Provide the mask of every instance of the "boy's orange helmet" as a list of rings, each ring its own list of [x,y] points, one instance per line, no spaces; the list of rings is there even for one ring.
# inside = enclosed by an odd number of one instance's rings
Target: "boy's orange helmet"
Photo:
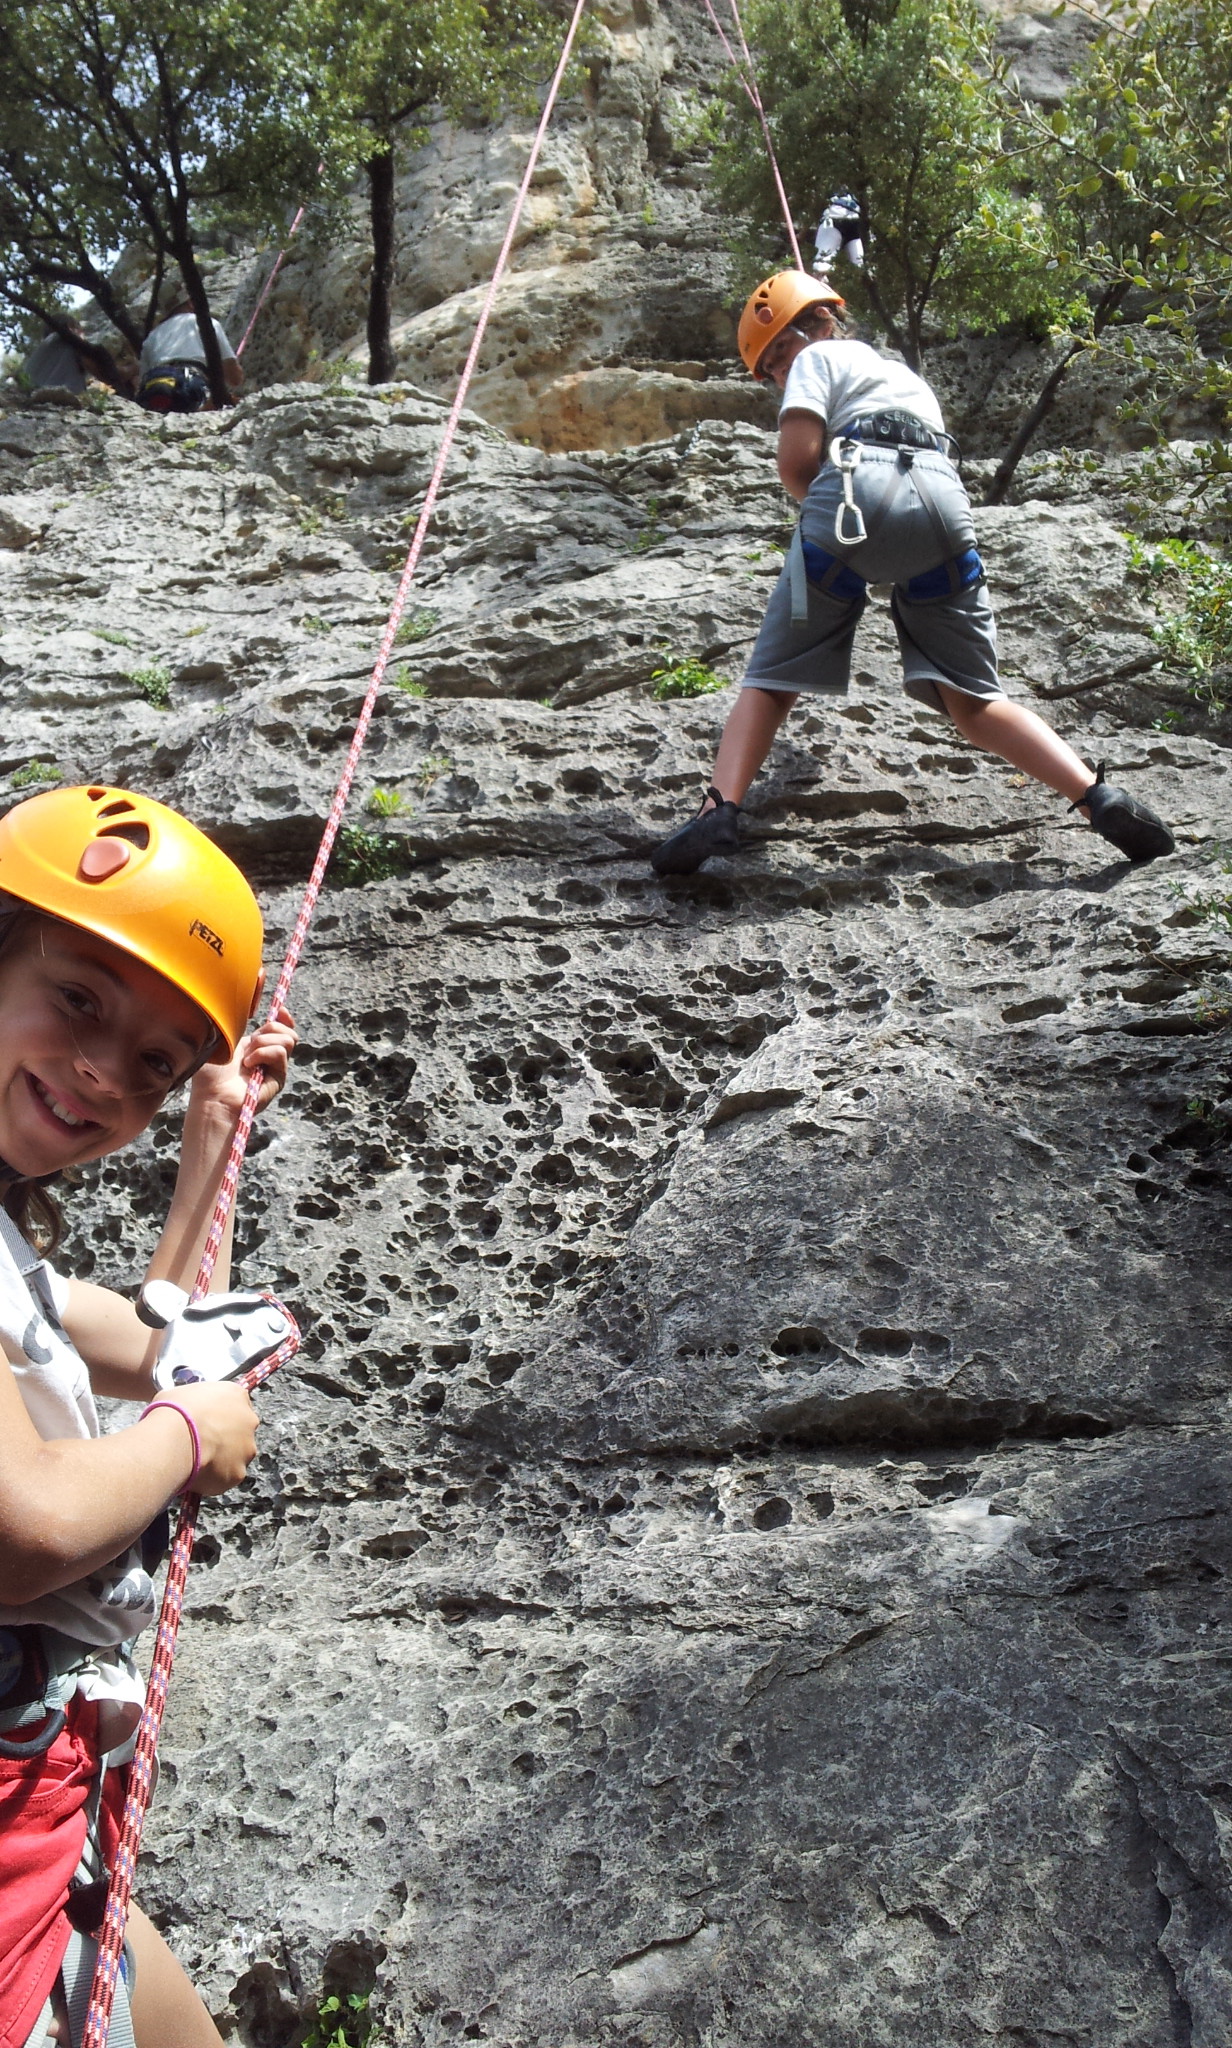
[[[152,968],[198,1005],[232,1054],[260,997],[264,924],[255,896],[236,865],[196,827],[173,810],[142,795],[100,784],[45,792],[20,803],[0,821],[0,891],[65,922],[95,934]]]
[[[775,274],[761,283],[747,301],[738,326],[738,346],[745,365],[756,376],[759,359],[771,342],[807,308],[822,305],[830,306],[841,312],[846,302],[830,285],[806,272],[789,270]]]

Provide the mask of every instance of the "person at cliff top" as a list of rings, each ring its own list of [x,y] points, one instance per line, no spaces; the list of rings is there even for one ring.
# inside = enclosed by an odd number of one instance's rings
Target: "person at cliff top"
[[[787,271],[765,280],[747,301],[738,329],[739,351],[754,376],[782,390],[777,465],[784,486],[803,508],[784,570],[771,596],[741,689],[722,734],[712,780],[698,815],[653,850],[651,864],[660,875],[691,874],[710,857],[737,849],[739,807],[797,696],[846,692],[854,637],[870,581],[893,584],[892,605],[907,693],[931,710],[947,713],[963,736],[1058,792],[1129,859],[1143,862],[1174,851],[1173,834],[1144,804],[1104,781],[1031,709],[1007,698],[997,673],[995,626],[969,505],[934,392],[916,373],[842,333],[843,301],[829,285],[803,272]]]
[[[36,2048],[77,2039],[93,1970],[108,1864],[114,1861],[125,1776],[144,1691],[128,1648],[156,1616],[151,1528],[180,1489],[213,1496],[239,1484],[255,1452],[256,1417],[248,1392],[234,1382],[192,1383],[158,1396],[151,1371],[160,1339],[119,1293],[56,1273],[44,1260],[61,1227],[46,1181],[129,1145],[190,1076],[176,1190],[147,1275],[191,1288],[251,1067],[265,1067],[261,1107],[281,1088],[296,1037],[289,1016],[244,1035],[260,989],[262,918],[245,877],[194,827],[160,803],[100,786],[38,794],[0,820],[0,1604],[0,2045]],[[134,1908],[111,2041],[146,2048],[217,2048],[221,2038],[180,1966],[148,1920]],[[137,1419],[100,1437],[95,1394],[150,1404]],[[228,1286],[229,1234],[214,1275],[213,1290]]]
[[[192,412],[209,408],[211,400],[204,347],[196,314],[186,298],[176,304],[172,313],[148,334],[140,352],[137,401],[148,409],[160,412]],[[215,319],[212,323],[222,357],[223,375],[229,391],[237,391],[243,383],[243,371],[222,325]]]

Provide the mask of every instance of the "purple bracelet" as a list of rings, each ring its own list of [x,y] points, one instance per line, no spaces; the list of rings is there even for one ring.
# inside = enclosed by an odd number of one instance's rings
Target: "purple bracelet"
[[[189,1430],[193,1448],[194,1460],[191,1471],[180,1490],[186,1492],[191,1488],[200,1471],[202,1463],[202,1454],[200,1438],[195,1422],[189,1412],[176,1402],[159,1398],[147,1405],[139,1417],[138,1422],[153,1413],[163,1410],[168,1410],[180,1416]]]

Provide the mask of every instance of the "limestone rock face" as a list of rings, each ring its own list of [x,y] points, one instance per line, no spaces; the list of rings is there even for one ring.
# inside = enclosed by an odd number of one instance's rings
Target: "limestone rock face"
[[[1226,1827],[1228,1114],[1217,997],[1229,946],[1186,902],[1227,819],[1228,753],[1216,730],[1163,731],[1149,615],[1101,505],[1039,502],[979,514],[1012,693],[1040,693],[1071,740],[1174,822],[1178,857],[1133,871],[1074,816],[901,695],[884,604],[863,621],[850,697],[797,710],[747,805],[740,856],[665,886],[643,855],[698,799],[730,693],[656,702],[652,673],[690,655],[737,681],[791,526],[762,428],[707,420],[650,446],[569,459],[522,446],[468,415],[354,796],[352,827],[294,993],[304,1043],[286,1096],[260,1129],[242,1188],[240,1274],[286,1295],[307,1333],[302,1358],[263,1393],[261,1455],[246,1489],[207,1508],[139,1889],[236,2043],[291,2048],[323,1988],[373,1990],[385,2040],[418,2048],[471,2039],[518,2048],[709,2048],[1223,2044],[1232,2012],[1232,1908]],[[123,405],[0,413],[2,772],[15,801],[39,772],[131,782],[185,808],[227,844],[264,892],[273,958],[286,938],[440,433],[442,403],[411,387],[337,396],[277,386],[224,415],[159,423]],[[174,1115],[72,1196],[71,1269],[131,1288],[174,1175]]]
[[[475,409],[507,431],[547,449],[610,448],[661,438],[703,419],[773,421],[774,401],[751,384],[735,356],[726,243],[731,231],[708,197],[700,123],[726,59],[703,13],[680,0],[612,0],[593,12],[592,44],[578,68],[582,87],[562,103],[546,142],[473,389]],[[424,146],[407,152],[399,180],[394,338],[398,372],[426,390],[451,396],[530,149],[534,120],[521,115],[492,128],[457,129],[436,118]],[[331,232],[329,247],[318,247],[310,227],[287,263],[252,341],[247,363],[256,380],[299,375],[325,358],[344,359],[364,373],[367,263],[362,197],[355,198],[355,239]],[[247,317],[270,257],[233,278],[237,320]]]
[[[779,400],[749,380],[736,354],[730,219],[721,214],[709,189],[709,153],[701,123],[728,66],[705,12],[687,0],[612,0],[595,11],[582,89],[562,103],[548,136],[472,390],[474,409],[515,437],[549,451],[610,450],[661,439],[705,420],[772,426]],[[490,128],[458,129],[432,120],[426,145],[405,152],[399,178],[394,333],[398,374],[430,392],[451,398],[529,151],[533,123],[522,116]],[[370,253],[362,193],[351,201],[351,230],[307,224],[291,251],[245,356],[253,381],[366,373],[366,295]],[[992,338],[935,343],[926,364],[953,428],[970,456],[1000,456],[1051,367],[1054,354],[1022,339]],[[1120,408],[1146,390],[1152,357],[1171,344],[1149,330],[1134,330],[1139,355],[1133,367],[1102,359],[1074,365],[1036,446],[1111,449],[1135,444]],[[1076,8],[1062,17],[997,5],[999,45],[1010,58],[1026,93],[1048,108],[1058,105],[1093,24]],[[274,259],[274,251],[220,266],[213,290],[237,334],[245,326]],[[1211,430],[1193,407],[1177,409],[1171,432]],[[815,222],[796,222],[807,257]],[[773,262],[790,260],[785,238]]]

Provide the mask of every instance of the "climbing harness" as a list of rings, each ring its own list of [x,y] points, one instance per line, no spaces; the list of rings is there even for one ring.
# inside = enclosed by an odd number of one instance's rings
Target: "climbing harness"
[[[376,659],[269,1008],[269,1017],[276,1018],[286,1001],[303,949],[430,523],[473,375],[587,1],[575,0],[568,28],[471,342]],[[121,1976],[124,1937],[143,1824],[152,1794],[154,1758],[167,1698],[199,1508],[198,1496],[185,1494],[172,1548],[148,1687],[132,1763],[115,1869],[111,1876],[83,2037],[83,2048],[106,2048],[113,2002]],[[265,1073],[258,1067],[251,1073],[190,1300],[194,1306],[206,1297],[233,1204]],[[292,1322],[289,1334],[270,1355],[242,1374],[243,1383],[253,1391],[296,1353],[300,1335]]]
[[[0,1628],[0,1742],[0,1757],[16,1760],[38,1757],[50,1748],[64,1728],[67,1706],[77,1686],[79,1672],[93,1652],[50,1628],[35,1623],[21,1626]],[[23,1738],[20,1732],[25,1727],[37,1727],[37,1733]]]
[[[761,128],[796,270],[804,273],[805,267],[784,183],[774,148],[771,132],[757,83],[752,56],[745,34],[737,0],[728,1],[743,56],[743,64],[737,56],[720,22],[711,0],[702,1],[740,85],[756,112]]]
[[[842,432],[847,437],[882,445],[936,451],[954,463],[956,468],[961,468],[961,452],[957,440],[947,432],[935,430],[913,415],[895,410],[885,410],[861,416],[843,426]]]
[[[909,415],[889,411],[858,417],[830,439],[827,454],[840,472],[842,497],[834,518],[835,544],[842,551],[868,541],[909,475],[944,554],[936,566],[911,578],[902,588],[908,602],[924,603],[955,594],[983,580],[985,572],[978,550],[972,546],[954,553],[951,535],[923,468],[916,465],[914,456],[922,450],[935,451],[956,462],[958,451],[954,438]],[[862,600],[868,583],[841,559],[805,540],[798,522],[787,560],[793,625],[802,623],[808,616],[808,583],[843,603]],[[856,501],[854,482],[866,443],[894,453],[880,493],[866,512]]]
[[[280,250],[266,280],[242,337],[235,350],[236,359],[240,359],[290,250],[290,246],[299,231],[307,210],[307,202],[300,205],[288,230],[286,242]],[[317,174],[321,176],[325,168],[323,162],[318,165]]]

